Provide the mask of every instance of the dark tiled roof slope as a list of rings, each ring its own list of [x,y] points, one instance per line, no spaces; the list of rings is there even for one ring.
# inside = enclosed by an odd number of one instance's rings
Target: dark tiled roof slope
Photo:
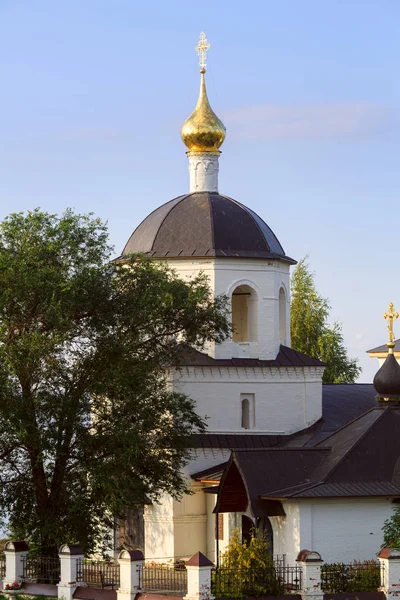
[[[330,497],[355,496],[400,496],[400,404],[395,402],[378,405],[314,446],[314,450],[325,450],[327,453],[324,459],[314,468],[309,470],[300,487],[292,478],[290,466],[287,470],[287,485],[279,488],[274,487],[273,482],[264,480],[262,492],[260,487],[260,496],[270,498]]]
[[[307,366],[324,366],[324,363],[317,359],[296,351],[288,347],[281,345],[276,359],[266,360],[247,358],[217,359],[190,347],[182,345],[181,354],[179,360],[179,366],[190,366],[227,367],[231,366],[236,367],[292,367],[296,366],[300,367]]]
[[[209,192],[199,192],[182,195],[156,209],[136,228],[123,250],[122,257],[134,253],[146,253],[149,257],[167,258],[208,257],[271,258],[295,264],[294,260],[287,256],[274,233],[262,219],[249,208],[226,196]]]

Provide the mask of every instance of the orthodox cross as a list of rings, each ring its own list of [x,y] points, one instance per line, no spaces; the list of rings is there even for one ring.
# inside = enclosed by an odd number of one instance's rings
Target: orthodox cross
[[[394,307],[393,302],[390,302],[388,312],[385,312],[383,316],[385,320],[388,320],[388,324],[387,328],[389,332],[389,342],[392,344],[395,338],[393,330],[393,320],[399,318],[399,312],[395,311],[394,312]]]
[[[199,64],[202,70],[206,71],[205,70],[207,65],[206,61],[207,57],[207,53],[211,46],[210,45],[206,38],[205,32],[201,32],[199,41],[195,49],[197,51],[199,58]]]

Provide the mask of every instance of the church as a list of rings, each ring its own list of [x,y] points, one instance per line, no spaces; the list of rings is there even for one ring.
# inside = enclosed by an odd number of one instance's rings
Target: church
[[[125,529],[123,542],[138,545],[138,532],[146,560],[166,562],[202,551],[214,563],[226,547],[233,529],[239,528],[245,537],[253,525],[267,532],[271,553],[284,556],[291,565],[302,548],[318,551],[327,562],[373,559],[382,542],[382,525],[400,498],[400,409],[400,366],[394,367],[393,345],[377,379],[376,392],[372,385],[321,385],[325,364],[290,348],[290,268],[296,261],[286,254],[278,238],[262,217],[240,201],[221,194],[218,186],[219,158],[227,130],[212,109],[206,91],[206,55],[210,46],[202,33],[196,49],[200,59],[200,92],[195,109],[183,125],[181,133],[189,163],[189,191],[159,206],[135,229],[121,254],[144,253],[155,261],[166,261],[184,279],[205,272],[215,295],[226,294],[231,304],[233,336],[221,344],[210,343],[202,353],[195,348],[183,350],[179,364],[169,370],[170,386],[195,400],[197,413],[207,421],[207,433],[193,436],[192,457],[186,472],[193,493],[177,501],[166,495],[161,504],[147,503],[130,535]],[[121,545],[121,535],[116,534],[116,546]]]

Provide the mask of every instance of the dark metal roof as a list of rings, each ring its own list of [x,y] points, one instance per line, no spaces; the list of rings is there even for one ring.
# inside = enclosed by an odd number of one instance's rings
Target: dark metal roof
[[[295,264],[294,260],[287,256],[274,233],[262,219],[250,209],[229,197],[209,192],[198,192],[177,197],[153,211],[134,231],[123,250],[122,256],[137,253],[145,253],[150,257],[165,258],[212,257],[272,258]]]
[[[377,347],[366,351],[368,352],[366,353],[387,353],[388,349],[387,344],[383,344],[383,345]],[[396,352],[400,352],[400,338],[394,341],[395,345],[394,350]]]
[[[319,366],[326,366],[318,359],[310,357],[302,353],[281,345],[276,359],[266,360],[247,358],[216,359],[191,347],[182,345],[179,360],[179,366],[198,366],[221,367],[268,367]]]
[[[282,448],[259,451],[244,450],[235,452],[222,477],[216,508],[216,512],[225,512],[233,510],[236,500],[236,490],[238,490],[237,498],[241,505],[236,512],[246,510],[243,501],[244,494],[240,492],[237,476],[237,471],[240,475],[246,492],[247,500],[255,516],[266,516],[266,508],[262,499],[262,488],[267,482],[270,489],[280,489],[285,486],[289,477],[292,485],[303,483],[308,474],[315,469],[329,452],[328,449],[301,448],[293,449]]]
[[[341,426],[333,433],[317,443],[320,433],[314,432],[303,447],[294,447],[296,436],[277,436],[279,446],[235,451],[221,479],[218,506],[223,513],[227,507],[235,511],[235,493],[238,492],[238,507],[243,510],[245,495],[256,516],[271,511],[276,515],[278,501],[284,498],[351,497],[400,497],[400,402],[379,403],[375,402],[374,407]],[[356,401],[351,408],[352,412],[368,407],[371,399],[372,386],[363,385],[355,395]],[[324,395],[324,401],[329,403],[335,395],[332,388],[336,388],[345,402],[344,389],[354,386],[345,385],[341,386],[327,386],[329,392]],[[337,426],[337,422],[327,424],[327,429]],[[364,394],[365,404],[359,401]],[[325,416],[331,412],[325,410]],[[345,418],[342,413],[339,420]],[[232,469],[233,476],[228,475]]]
[[[376,393],[372,384],[326,384],[322,386],[322,419],[319,423],[314,435],[306,443],[307,446],[313,446],[366,412],[376,406]]]
[[[215,481],[220,479],[224,471],[226,466],[229,463],[225,462],[203,470],[191,475],[192,479],[200,481]]]
[[[352,497],[400,496],[400,407],[400,403],[392,402],[380,404],[340,429],[312,448],[293,448],[289,457],[279,466],[276,460],[279,450],[267,449],[250,452],[243,451],[234,453],[231,459],[237,465],[253,510],[265,510],[264,502],[287,498],[334,497]],[[224,497],[224,474],[221,481],[220,498]],[[320,460],[315,459],[315,454],[307,453],[307,449],[319,453]],[[280,450],[282,456],[291,451],[287,447]],[[280,470],[278,478],[274,469]],[[251,453],[251,461],[247,458]]]
[[[324,483],[306,488],[298,486],[299,490],[291,489],[278,491],[268,495],[268,497],[284,498],[288,497],[297,498],[305,497],[309,498],[328,497],[344,497],[393,496],[400,496],[400,487],[389,482],[385,481],[366,481],[364,482]]]

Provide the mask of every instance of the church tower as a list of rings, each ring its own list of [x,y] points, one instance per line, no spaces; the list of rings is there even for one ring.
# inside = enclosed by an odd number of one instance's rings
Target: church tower
[[[281,344],[290,346],[289,293],[289,267],[296,262],[286,255],[277,237],[264,221],[249,208],[241,203],[219,193],[218,179],[220,150],[226,135],[225,127],[210,106],[207,94],[205,77],[206,69],[206,54],[210,46],[202,32],[197,48],[200,59],[200,92],[195,109],[182,126],[181,137],[186,146],[189,165],[189,192],[166,203],[149,215],[134,232],[123,250],[123,255],[141,251],[158,260],[167,260],[181,276],[189,278],[201,272],[206,272],[215,295],[224,294],[230,298],[234,331],[232,339],[218,345],[210,344],[206,353],[216,359],[249,358],[267,360],[276,359]]]
[[[220,150],[226,135],[225,126],[211,108],[206,89],[206,54],[210,46],[203,32],[196,48],[200,59],[200,93],[194,110],[182,126],[181,137],[186,147],[189,166],[189,191],[158,207],[136,228],[125,246],[121,259],[130,254],[143,253],[157,261],[167,261],[180,277],[189,279],[201,273],[208,275],[210,287],[215,295],[225,295],[229,298],[233,329],[232,337],[221,344],[211,343],[201,352],[195,349],[185,351],[178,368],[171,368],[170,381],[173,388],[188,395],[195,401],[198,414],[207,420],[208,432],[194,440],[193,457],[186,470],[189,478],[199,471],[216,467],[228,459],[231,449],[240,444],[250,448],[252,444],[278,444],[278,438],[307,428],[320,419],[322,411],[322,385],[323,363],[290,349],[290,324],[289,269],[296,262],[287,255],[274,233],[262,218],[244,204],[220,193],[218,181]],[[180,503],[167,495],[161,505],[146,506],[144,517],[145,557],[157,559],[174,556],[190,556],[199,550],[215,560],[215,494],[204,494],[202,481],[192,481],[193,496],[184,497]],[[235,523],[235,517],[223,523],[220,551],[229,539],[230,526]],[[269,209],[266,198],[265,213]]]

